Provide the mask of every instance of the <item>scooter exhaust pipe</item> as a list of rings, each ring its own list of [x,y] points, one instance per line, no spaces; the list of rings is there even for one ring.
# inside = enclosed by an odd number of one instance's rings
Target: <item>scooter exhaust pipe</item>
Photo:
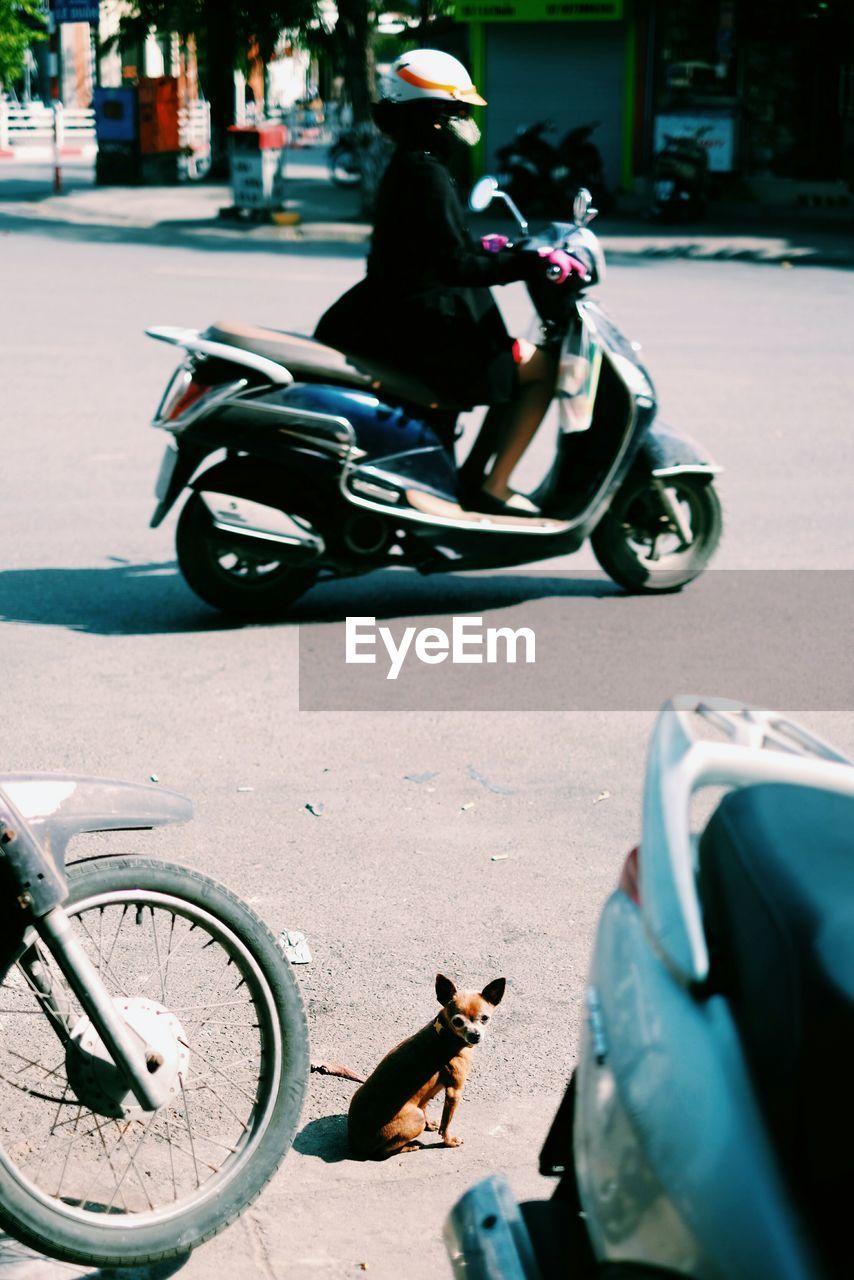
[[[286,513],[277,508],[244,497],[208,490],[200,490],[200,496],[211,516],[214,527],[222,532],[235,535],[241,540],[248,539],[258,543],[275,544],[278,558],[287,558],[295,564],[306,564],[318,559],[325,551],[324,539],[305,518]]]

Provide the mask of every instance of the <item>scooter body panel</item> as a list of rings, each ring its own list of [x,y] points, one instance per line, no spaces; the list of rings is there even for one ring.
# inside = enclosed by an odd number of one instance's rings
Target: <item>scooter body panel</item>
[[[720,469],[712,460],[706,450],[690,437],[657,421],[651,425],[643,440],[639,452],[640,459],[651,474],[662,478],[683,473],[706,474],[710,476],[718,473]]]
[[[780,1176],[757,1104],[737,1033],[725,1001],[717,996],[702,998],[675,980],[651,947],[640,910],[620,891],[611,896],[600,918],[587,992],[587,1020],[578,1070],[574,1152],[579,1189],[593,1248],[600,1260],[666,1267],[695,1280],[754,1280],[758,1276],[774,1276],[776,1280],[816,1280],[822,1274],[810,1252],[797,1213]]]

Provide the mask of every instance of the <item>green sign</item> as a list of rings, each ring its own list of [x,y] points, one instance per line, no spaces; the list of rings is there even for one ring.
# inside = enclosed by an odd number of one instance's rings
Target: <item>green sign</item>
[[[617,20],[623,18],[623,0],[457,0],[455,15],[457,21],[477,23],[514,22],[586,21],[604,21]]]

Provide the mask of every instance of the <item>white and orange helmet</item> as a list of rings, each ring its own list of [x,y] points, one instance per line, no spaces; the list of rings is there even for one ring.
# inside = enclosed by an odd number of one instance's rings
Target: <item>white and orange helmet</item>
[[[484,98],[479,94],[463,64],[450,54],[435,49],[417,49],[397,58],[383,79],[382,96],[387,101],[398,104],[425,100],[483,106],[487,105]]]

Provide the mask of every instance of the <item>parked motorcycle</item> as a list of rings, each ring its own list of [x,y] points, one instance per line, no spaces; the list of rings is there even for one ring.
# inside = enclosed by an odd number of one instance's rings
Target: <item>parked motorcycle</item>
[[[371,199],[375,199],[375,194],[391,153],[390,142],[371,125],[361,124],[342,132],[330,147],[328,155],[329,176],[334,185],[345,188],[362,185],[372,193]]]
[[[309,1071],[306,1019],[296,982],[276,941],[258,917],[225,887],[188,868],[137,857],[99,856],[66,864],[66,845],[84,832],[134,830],[189,820],[190,802],[160,787],[48,774],[0,776],[0,1224],[12,1235],[52,1257],[111,1268],[179,1257],[227,1225],[252,1202],[272,1176],[293,1141]]]
[[[704,217],[708,196],[708,153],[703,140],[709,126],[702,126],[691,134],[665,135],[664,147],[654,156],[653,171],[653,195],[652,214],[664,221],[683,221]]]
[[[334,185],[341,187],[348,187],[358,185],[362,179],[360,156],[362,145],[360,137],[355,130],[349,129],[341,133],[330,146],[328,154],[329,176]]]
[[[320,578],[352,576],[385,566],[410,567],[426,574],[515,565],[573,552],[589,538],[601,566],[627,591],[675,591],[703,571],[719,540],[722,512],[712,480],[717,469],[699,445],[656,422],[656,393],[634,347],[586,292],[605,275],[602,248],[587,224],[595,211],[586,192],[577,199],[575,224],[554,223],[539,236],[522,239],[519,253],[562,247],[588,265],[587,280],[557,284],[542,276],[527,286],[548,340],[561,350],[558,395],[561,422],[550,470],[533,497],[542,514],[534,517],[484,513],[461,506],[452,442],[459,407],[411,377],[376,361],[343,353],[302,335],[219,322],[204,331],[151,327],[148,335],[183,348],[187,356],[167,386],[153,423],[170,435],[160,473],[152,527],[159,525],[186,487],[191,491],[177,524],[177,561],[187,582],[202,599],[219,610],[245,616],[279,616]],[[472,493],[494,449],[484,429],[462,469]],[[480,211],[501,193],[491,177],[475,185],[471,205]]]
[[[850,1083],[854,1027],[851,905],[854,900],[854,762],[791,720],[726,700],[683,697],[664,705],[652,736],[645,780],[642,835],[600,917],[584,1000],[586,1013],[577,1068],[541,1155],[541,1172],[560,1179],[552,1200],[518,1206],[505,1180],[490,1178],[469,1190],[452,1211],[445,1233],[456,1274],[469,1280],[531,1280],[542,1277],[685,1277],[696,1280],[840,1280],[853,1274],[849,1213],[854,1180],[854,1111]],[[703,787],[727,788],[698,839],[693,833],[692,800]]]
[[[540,121],[528,126],[520,126],[513,140],[497,150],[496,155],[500,170],[499,179],[502,186],[517,204],[529,211],[552,215],[564,209],[570,209],[576,191],[583,187],[591,192],[594,203],[600,212],[609,212],[614,202],[605,181],[601,155],[591,137],[598,124],[592,123],[570,129],[555,146],[544,136],[555,128],[551,121]]]

